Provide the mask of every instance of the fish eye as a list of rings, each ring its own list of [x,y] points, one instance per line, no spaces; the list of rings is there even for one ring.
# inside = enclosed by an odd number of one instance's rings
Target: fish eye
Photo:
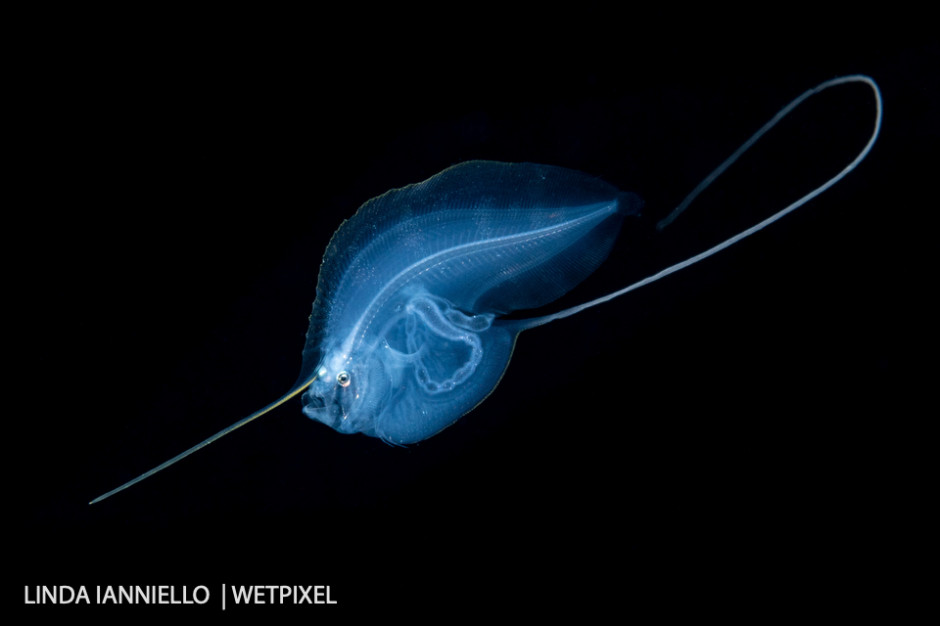
[[[351,378],[349,373],[345,371],[340,371],[336,376],[336,381],[339,385],[343,387],[347,387],[351,382]]]

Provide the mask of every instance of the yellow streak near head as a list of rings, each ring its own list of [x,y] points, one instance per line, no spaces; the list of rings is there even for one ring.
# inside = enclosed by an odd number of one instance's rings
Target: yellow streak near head
[[[269,412],[305,391],[316,379],[318,375],[314,374],[310,379],[292,389],[277,400],[222,430],[194,446],[135,478],[112,490],[90,501],[89,505],[100,502],[120,492],[170,466],[246,424]]]

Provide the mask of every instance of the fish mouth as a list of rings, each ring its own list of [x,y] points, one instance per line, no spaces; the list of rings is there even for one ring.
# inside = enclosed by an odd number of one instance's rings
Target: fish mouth
[[[324,424],[337,431],[346,433],[351,432],[356,432],[356,429],[346,421],[345,417],[346,413],[343,406],[336,402],[328,402],[324,397],[305,395],[303,401],[303,413],[308,417]]]
[[[320,396],[313,396],[310,394],[305,394],[302,399],[303,401],[303,406],[305,409],[309,407],[314,410],[320,410],[326,408],[326,403],[324,399]]]
[[[310,418],[320,422],[334,429],[338,427],[338,422],[333,414],[329,409],[324,398],[320,396],[313,396],[307,393],[302,400],[302,410],[305,415]]]

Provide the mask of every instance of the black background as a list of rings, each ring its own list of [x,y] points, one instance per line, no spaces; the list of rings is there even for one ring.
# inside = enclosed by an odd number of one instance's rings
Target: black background
[[[475,11],[393,15],[54,15],[30,19],[15,59],[18,144],[7,209],[9,346],[8,512],[12,603],[22,604],[23,585],[208,584],[216,598],[220,584],[329,584],[340,606],[304,608],[310,620],[369,613],[443,618],[469,609],[636,615],[649,601],[661,612],[804,614],[819,601],[827,611],[882,609],[891,612],[919,590],[918,578],[897,575],[919,560],[925,428],[933,405],[915,402],[919,354],[931,352],[921,326],[927,250],[919,242],[934,208],[937,44],[885,19],[835,21],[820,17],[590,11],[520,17]],[[707,174],[791,99],[828,78],[869,73],[884,90],[884,131],[869,158],[835,188],[762,233],[699,265],[602,307],[522,335],[505,379],[487,401],[444,433],[403,450],[363,436],[343,436],[303,417],[296,401],[126,492],[91,507],[86,503],[280,396],[296,378],[320,259],[333,231],[365,200],[468,159],[545,162],[588,172],[644,197],[651,221],[664,216]],[[599,273],[557,306],[576,303],[637,280],[771,214],[841,169],[865,143],[874,120],[871,92],[857,85],[825,91],[785,120],[661,235],[631,230]],[[102,610],[127,617],[148,608]],[[80,608],[26,607],[36,613]]]

